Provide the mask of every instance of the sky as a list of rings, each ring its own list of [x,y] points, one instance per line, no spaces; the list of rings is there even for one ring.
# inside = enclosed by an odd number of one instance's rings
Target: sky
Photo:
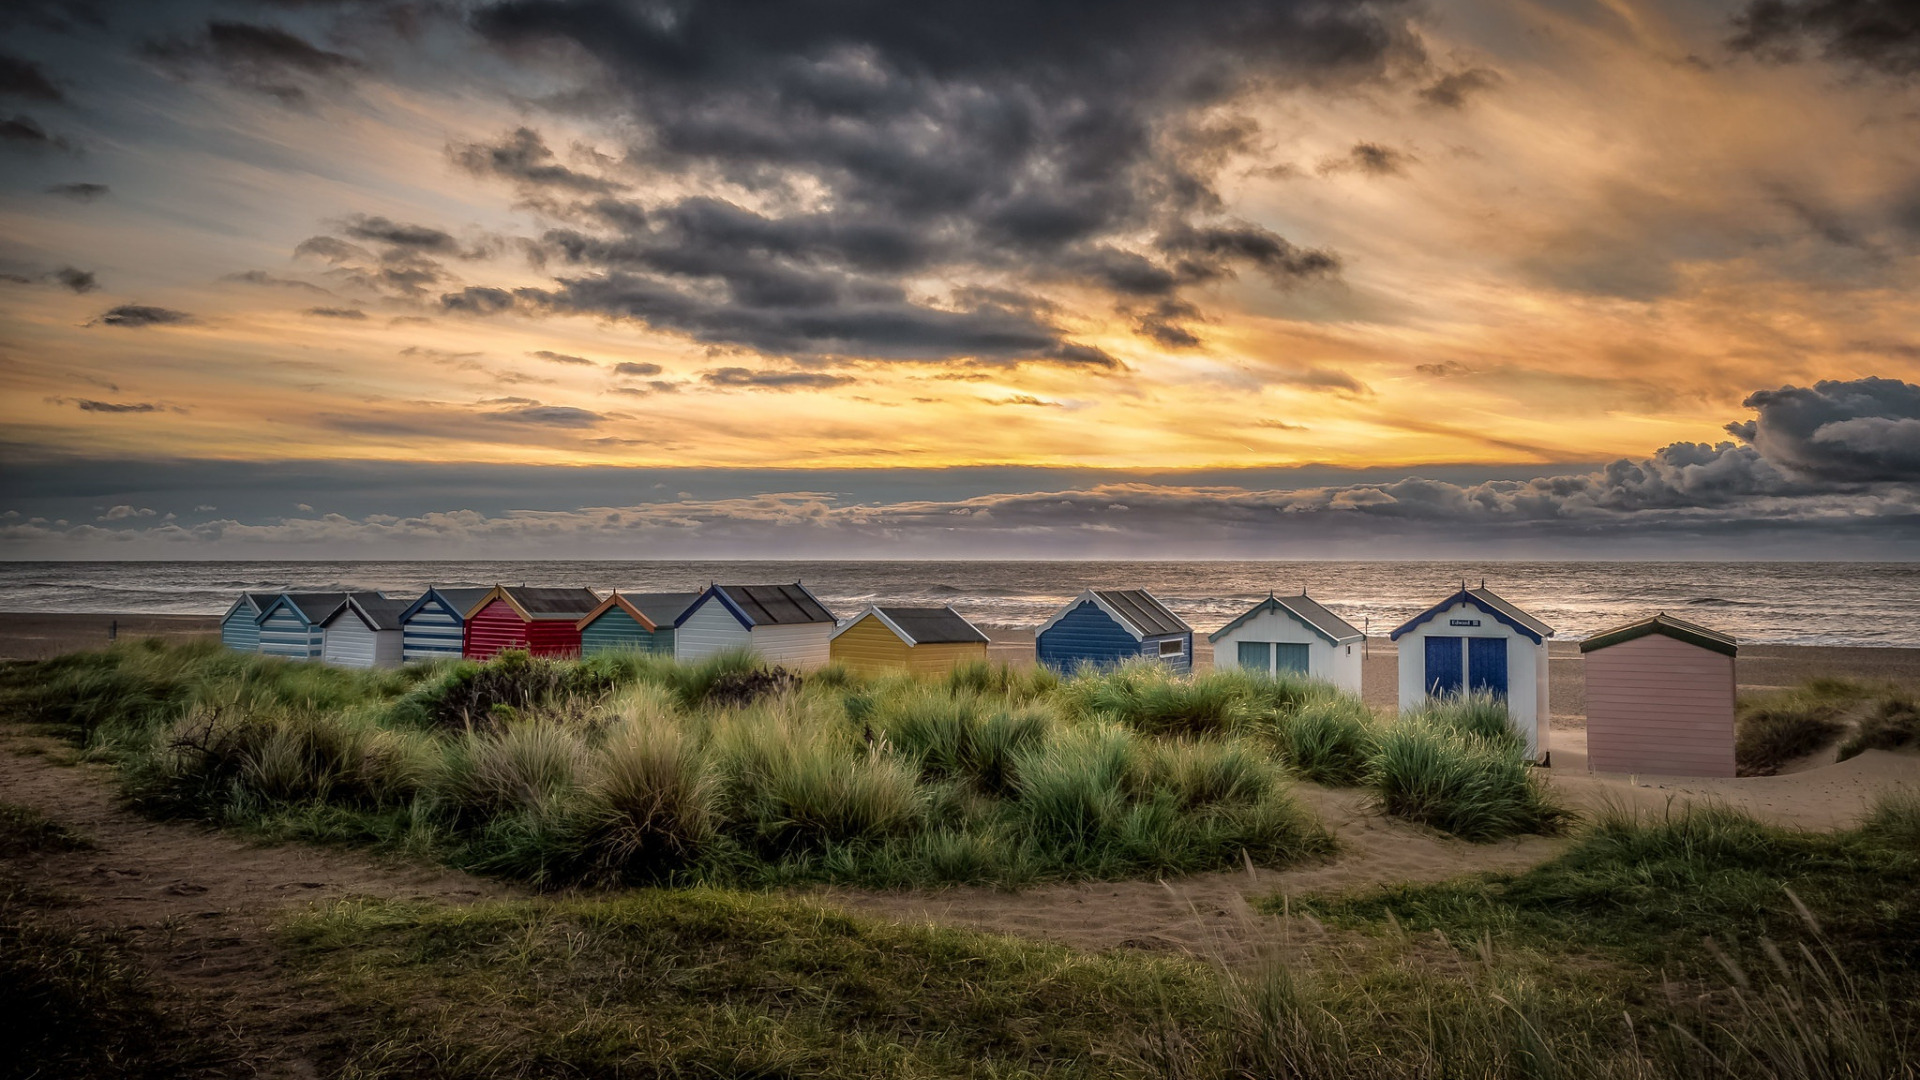
[[[0,558],[956,558],[1897,558],[1920,553],[1920,9],[1894,0],[1424,2],[1069,0],[295,0],[15,3],[0,19]]]

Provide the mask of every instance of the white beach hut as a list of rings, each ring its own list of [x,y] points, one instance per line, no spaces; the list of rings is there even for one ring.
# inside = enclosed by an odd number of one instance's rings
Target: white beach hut
[[[1389,636],[1398,644],[1399,706],[1402,712],[1417,709],[1432,698],[1486,691],[1505,699],[1511,724],[1524,742],[1528,758],[1542,764],[1548,763],[1549,661],[1547,640],[1555,633],[1550,627],[1483,587],[1460,590],[1399,627]]]
[[[673,645],[675,659],[682,663],[698,661],[730,651],[750,651],[772,663],[804,671],[826,666],[830,661],[831,639],[836,628],[835,616],[808,589],[797,583],[774,585],[712,585],[680,615],[675,624]]]
[[[1214,667],[1218,670],[1240,669],[1266,674],[1295,673],[1330,682],[1342,690],[1358,695],[1361,691],[1364,633],[1304,594],[1280,598],[1273,594],[1208,636],[1214,647]]]
[[[350,596],[321,622],[322,638],[321,660],[332,665],[353,668],[384,668],[400,666],[404,658],[404,632],[401,616],[408,606],[407,602],[360,594]]]

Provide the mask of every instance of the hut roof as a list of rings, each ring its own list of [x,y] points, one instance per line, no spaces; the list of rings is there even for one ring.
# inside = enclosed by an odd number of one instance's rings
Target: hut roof
[[[1304,594],[1296,596],[1280,597],[1271,595],[1218,630],[1209,635],[1209,641],[1216,641],[1255,616],[1265,611],[1283,611],[1332,644],[1343,644],[1363,639],[1364,633]]]
[[[678,619],[703,593],[639,593],[623,594],[616,591],[578,620],[578,627],[583,630],[609,610],[617,607],[625,611],[649,632],[674,625]]]
[[[274,592],[242,592],[230,607],[223,619],[230,618],[244,607],[256,616],[274,601],[279,594]]]
[[[1556,632],[1548,625],[1518,608],[1483,586],[1475,589],[1463,588],[1409,621],[1391,633],[1390,638],[1395,640],[1452,607],[1464,603],[1477,608],[1538,643]]]
[[[451,608],[463,619],[491,593],[492,589],[484,587],[449,587],[431,586],[404,609],[401,615],[402,621],[408,620],[430,601],[437,598]]]
[[[1661,613],[1593,634],[1579,644],[1582,654],[1655,634],[1661,635],[1732,657],[1737,655],[1737,643],[1733,637],[1697,624]]]
[[[1145,590],[1098,590],[1088,589],[1060,609],[1036,630],[1036,636],[1047,631],[1082,603],[1091,601],[1136,639],[1190,632],[1192,628]]]
[[[323,625],[331,625],[344,615],[351,614],[358,618],[368,629],[376,631],[396,631],[402,628],[402,616],[409,608],[408,603],[395,599],[389,599],[377,594],[351,594],[323,620]]]
[[[263,607],[256,620],[262,622],[276,609],[283,606],[290,607],[309,625],[320,624],[344,603],[350,595],[380,597],[380,593],[314,592],[288,592],[275,595],[273,600]]]
[[[908,645],[959,643],[987,643],[989,638],[950,606],[934,607],[908,607],[871,605],[837,630],[835,636],[845,633],[869,614],[878,618]]]
[[[720,601],[748,628],[763,625],[796,625],[837,622],[834,616],[805,586],[797,583],[769,585],[713,585],[701,595],[701,600],[711,594]],[[691,612],[694,605],[689,605],[680,618]]]
[[[524,621],[566,620],[577,621],[600,604],[601,600],[592,590],[582,587],[522,587],[496,586],[482,597],[467,614],[496,598],[505,600]]]

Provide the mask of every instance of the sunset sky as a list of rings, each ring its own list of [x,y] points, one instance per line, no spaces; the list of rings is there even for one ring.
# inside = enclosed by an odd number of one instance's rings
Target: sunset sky
[[[22,3],[0,13],[0,440],[0,557],[1383,557],[1429,555],[1913,558],[1920,531],[1920,12],[1894,0],[1369,3],[945,0],[605,0]]]

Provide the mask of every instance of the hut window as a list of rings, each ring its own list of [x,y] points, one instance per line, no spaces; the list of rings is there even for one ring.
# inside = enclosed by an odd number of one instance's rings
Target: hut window
[[[1178,639],[1170,639],[1159,642],[1159,656],[1174,656],[1182,654],[1183,650],[1182,642]]]

